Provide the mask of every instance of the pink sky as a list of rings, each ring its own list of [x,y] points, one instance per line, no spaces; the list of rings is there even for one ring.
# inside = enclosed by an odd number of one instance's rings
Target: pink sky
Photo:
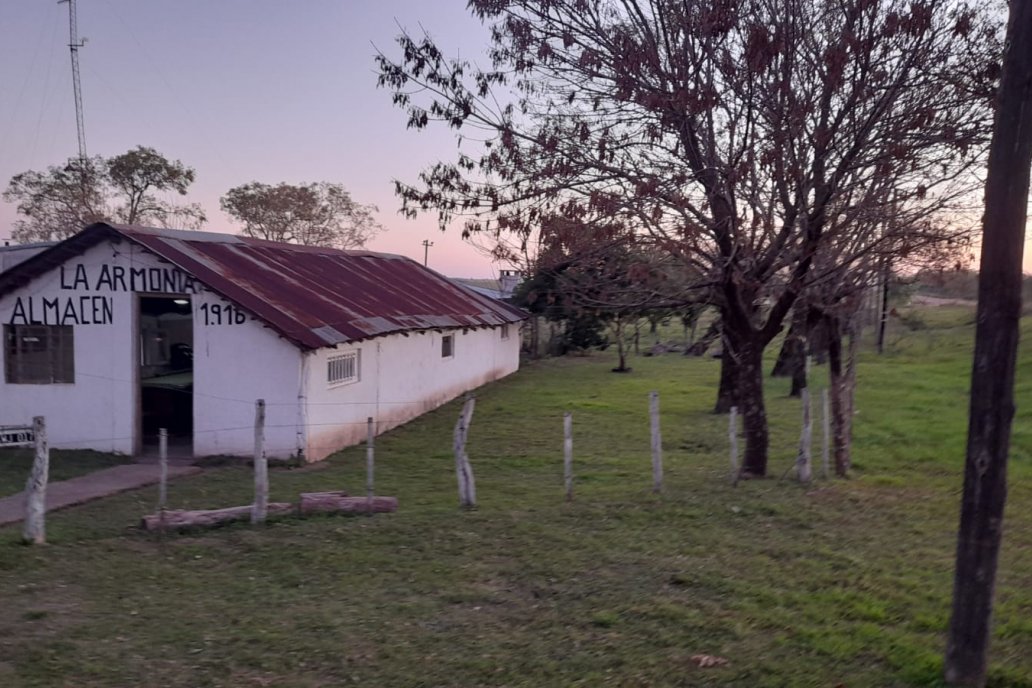
[[[422,132],[406,131],[404,113],[391,105],[389,92],[376,88],[375,48],[397,55],[393,38],[404,28],[429,31],[452,54],[479,56],[487,41],[487,30],[468,14],[464,0],[307,0],[293,3],[280,0],[179,0],[159,3],[134,0],[78,0],[79,32],[89,43],[79,52],[88,153],[110,156],[144,144],[195,168],[198,177],[187,200],[202,204],[208,215],[207,231],[238,231],[217,204],[228,188],[254,180],[267,183],[325,181],[342,183],[359,202],[378,205],[380,222],[389,230],[370,243],[371,249],[403,254],[423,261],[422,240],[431,239],[430,266],[450,276],[491,276],[501,268],[460,238],[457,226],[441,234],[432,215],[409,221],[400,215],[391,180],[415,181],[420,170],[439,159],[451,159],[456,148],[454,133],[440,128]],[[0,2],[0,151],[0,186],[18,172],[57,164],[76,154],[77,146],[68,49],[67,6],[46,0],[30,2]],[[0,239],[9,236],[15,206],[0,202]]]
[[[394,40],[401,28],[430,31],[447,53],[482,59],[488,31],[465,10],[465,0],[217,0],[142,2],[138,0],[78,0],[80,33],[89,43],[79,52],[89,153],[111,156],[139,145],[150,146],[197,169],[197,179],[188,200],[201,203],[209,215],[207,230],[233,232],[239,230],[219,208],[217,199],[231,187],[254,180],[267,183],[325,181],[342,183],[359,202],[377,204],[381,223],[389,229],[370,244],[370,248],[423,259],[422,240],[431,239],[430,266],[450,276],[492,276],[501,268],[460,237],[457,225],[441,234],[431,214],[410,221],[399,215],[392,179],[414,182],[420,170],[440,159],[452,160],[456,146],[453,131],[438,127],[421,132],[406,131],[404,113],[391,105],[389,92],[376,88],[375,48],[396,56]],[[66,161],[77,149],[68,49],[67,7],[52,0],[3,0],[0,9],[0,189],[16,173]],[[0,201],[0,240],[8,236],[15,216],[14,206]],[[1026,272],[1032,264],[1026,251]]]

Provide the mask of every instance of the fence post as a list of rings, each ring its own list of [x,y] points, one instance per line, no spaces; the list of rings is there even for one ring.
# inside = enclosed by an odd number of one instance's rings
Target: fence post
[[[455,430],[454,439],[454,447],[457,479],[458,483],[460,502],[461,508],[474,508],[476,504],[476,496],[475,483],[472,468],[465,450],[469,427],[471,422],[475,406],[475,397],[469,396],[466,400],[461,411]]]
[[[159,431],[159,486],[158,509],[159,516],[160,532],[164,531],[165,512],[167,507],[168,454],[168,438],[167,429],[161,428]]]
[[[572,413],[566,412],[564,415],[564,476],[566,496],[566,501],[572,501],[574,496],[573,483],[573,445],[572,422]]]
[[[45,527],[46,493],[49,471],[49,449],[46,432],[45,420],[43,416],[35,416],[33,420],[33,427],[35,447],[33,466],[26,487],[26,514],[23,532],[23,541],[28,544],[45,544]]]
[[[367,496],[367,515],[372,516],[372,507],[374,492],[374,439],[375,433],[373,417],[367,417],[367,445],[366,454],[367,482],[366,486]]]
[[[730,410],[729,419],[729,428],[730,460],[732,471],[732,483],[736,486],[739,476],[738,454],[737,431],[737,406],[732,406]]]
[[[830,432],[829,392],[827,387],[822,390],[822,415],[823,435],[822,450],[823,478],[827,480],[829,476]]]
[[[255,406],[254,451],[254,486],[255,492],[251,518],[252,524],[262,523],[266,521],[269,489],[268,482],[268,467],[264,444],[265,406],[265,399],[258,399]]]
[[[652,391],[649,395],[649,399],[650,403],[649,407],[650,415],[653,485],[652,492],[657,493],[662,492],[663,484],[662,449],[661,440],[659,410],[659,396],[657,391]]]
[[[812,455],[811,450],[812,430],[811,401],[808,387],[803,387],[801,391],[802,411],[802,427],[799,452],[796,463],[797,475],[800,482],[810,482],[812,478]]]

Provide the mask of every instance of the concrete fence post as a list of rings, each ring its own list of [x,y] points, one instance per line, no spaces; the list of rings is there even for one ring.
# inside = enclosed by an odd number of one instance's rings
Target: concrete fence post
[[[28,544],[45,544],[45,529],[46,491],[49,473],[49,448],[44,416],[36,416],[33,420],[33,427],[35,448],[33,466],[26,486],[25,501],[26,514],[23,530],[23,541]]]
[[[268,476],[268,467],[264,444],[265,408],[265,399],[258,399],[255,406],[254,447],[254,500],[252,508],[251,521],[254,524],[265,522],[267,515],[269,493]]]

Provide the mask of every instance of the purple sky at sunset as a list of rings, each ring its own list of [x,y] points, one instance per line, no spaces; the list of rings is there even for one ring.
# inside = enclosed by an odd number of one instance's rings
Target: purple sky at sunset
[[[451,159],[456,146],[453,133],[442,128],[419,132],[406,131],[404,114],[390,104],[390,93],[376,88],[374,46],[393,56],[399,25],[415,31],[424,26],[451,55],[480,56],[488,31],[467,13],[464,0],[307,0],[293,3],[280,0],[78,0],[79,32],[89,43],[79,52],[88,153],[111,156],[143,144],[195,168],[198,178],[186,200],[201,203],[209,216],[205,230],[234,232],[238,229],[218,207],[218,199],[229,188],[253,180],[269,183],[327,181],[342,183],[359,202],[376,204],[387,232],[372,241],[371,249],[404,254],[422,261],[422,240],[431,239],[430,266],[451,276],[490,276],[501,268],[460,238],[458,225],[441,234],[432,215],[409,221],[399,215],[392,179],[414,181],[419,171],[439,158]],[[68,7],[49,0],[3,0],[0,9],[0,187],[18,172],[63,162],[77,151],[68,44]],[[16,215],[14,205],[0,202],[0,239],[7,238]]]
[[[378,220],[389,230],[372,241],[369,248],[423,258],[422,240],[431,239],[430,266],[451,276],[491,276],[501,267],[460,238],[458,224],[441,234],[431,213],[410,221],[400,215],[391,180],[415,181],[420,170],[440,159],[454,157],[455,133],[440,126],[421,132],[406,131],[404,113],[391,105],[389,92],[376,88],[375,48],[396,56],[395,37],[403,26],[417,33],[423,26],[449,54],[482,58],[489,32],[465,9],[465,0],[216,0],[78,0],[80,36],[89,40],[80,53],[88,152],[111,157],[138,145],[150,146],[195,168],[198,178],[186,200],[201,203],[208,215],[207,231],[239,231],[219,207],[218,198],[230,188],[253,180],[267,183],[327,181],[342,183],[357,201],[379,206]],[[52,0],[1,0],[0,19],[0,190],[18,172],[64,162],[77,150],[69,58],[67,6]],[[0,239],[8,238],[15,215],[14,205],[0,201]],[[1032,263],[1026,250],[1026,272]]]

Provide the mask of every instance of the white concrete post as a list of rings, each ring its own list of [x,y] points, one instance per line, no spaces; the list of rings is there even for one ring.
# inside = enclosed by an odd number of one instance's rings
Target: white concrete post
[[[168,457],[168,438],[167,429],[161,428],[159,431],[159,490],[158,509],[161,526],[161,530],[164,531],[164,521],[167,504]]]
[[[572,422],[572,413],[568,412],[564,414],[564,475],[566,498],[567,501],[572,501],[574,496],[573,483],[573,445]]]
[[[811,451],[812,429],[811,402],[808,388],[804,387],[801,391],[802,411],[802,426],[799,452],[796,463],[798,481],[803,482],[810,482],[812,478],[812,455]]]
[[[45,544],[45,514],[46,490],[49,472],[49,449],[46,432],[45,420],[43,416],[36,416],[33,420],[33,426],[35,446],[34,461],[26,487],[26,514],[23,531],[23,540],[28,544]]]
[[[476,494],[475,483],[472,468],[465,450],[468,432],[475,406],[475,398],[470,395],[465,402],[456,425],[454,437],[454,447],[457,477],[460,501],[460,507],[465,508],[474,508],[476,504]]]
[[[372,515],[372,507],[374,492],[374,439],[375,435],[374,420],[372,417],[367,417],[367,438],[366,459],[367,479],[366,483],[367,499],[367,515]]]
[[[659,396],[657,390],[649,393],[649,404],[651,432],[651,442],[653,485],[652,492],[657,493],[662,492],[663,486],[662,450],[659,411]]]
[[[256,400],[255,415],[254,440],[254,488],[255,492],[251,518],[253,524],[262,523],[266,520],[269,491],[268,478],[268,467],[264,444],[265,404],[263,399]]]

